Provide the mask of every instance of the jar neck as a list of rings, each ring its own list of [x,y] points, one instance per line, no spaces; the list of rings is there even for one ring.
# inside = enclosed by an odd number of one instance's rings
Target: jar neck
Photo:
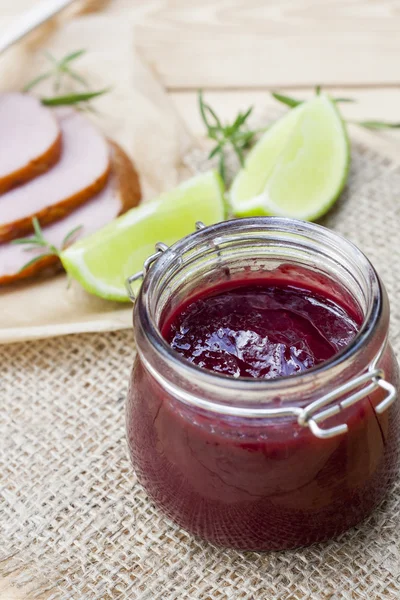
[[[150,269],[145,278],[135,307],[134,324],[137,347],[144,365],[165,389],[187,404],[199,405],[201,399],[202,408],[232,412],[238,409],[261,411],[275,405],[304,405],[314,401],[321,393],[321,389],[328,392],[366,371],[373,361],[378,361],[386,342],[389,320],[389,309],[387,295],[371,263],[354,245],[332,231],[314,224],[279,218],[251,218],[224,222],[201,230],[181,240],[165,252]],[[167,315],[200,288],[210,288],[223,281],[267,277],[271,274],[292,283],[294,276],[307,287],[320,287],[322,294],[329,286],[329,295],[340,299],[341,304],[359,312],[362,324],[357,335],[347,347],[328,361],[300,374],[268,380],[262,379],[232,378],[202,369],[190,363],[171,348],[161,335],[160,328]]]

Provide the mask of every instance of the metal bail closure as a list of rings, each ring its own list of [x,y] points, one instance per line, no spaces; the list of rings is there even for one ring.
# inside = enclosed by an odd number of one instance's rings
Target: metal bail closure
[[[155,246],[156,252],[147,258],[143,266],[143,270],[136,273],[128,277],[125,282],[125,286],[129,297],[133,304],[136,300],[136,295],[133,289],[132,284],[138,280],[144,278],[148,270],[153,263],[169,248],[166,244],[161,242],[157,242]],[[204,229],[206,226],[202,221],[198,221],[194,224],[197,231]]]
[[[127,278],[125,284],[130,299],[133,304],[136,300],[136,296],[132,286],[133,283],[140,279],[143,279],[151,266],[169,247],[165,244],[161,242],[157,242],[155,246],[156,252],[147,258],[143,266],[143,270],[136,273]]]
[[[298,416],[298,424],[304,427],[308,426],[313,434],[317,437],[323,439],[328,439],[347,432],[349,426],[345,423],[326,429],[321,428],[319,425],[322,421],[338,414],[361,400],[373,392],[379,387],[383,389],[387,392],[386,396],[375,408],[376,413],[381,414],[391,406],[397,397],[397,392],[395,387],[390,383],[384,379],[384,372],[380,369],[372,368],[362,375],[346,383],[305,407]],[[319,412],[323,408],[335,400],[348,394],[349,392],[353,392],[343,400]],[[356,389],[368,382],[371,382],[361,389]]]

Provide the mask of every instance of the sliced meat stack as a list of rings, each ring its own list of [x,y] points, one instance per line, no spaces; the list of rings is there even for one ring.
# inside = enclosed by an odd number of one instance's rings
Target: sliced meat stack
[[[63,241],[69,233],[78,228],[80,228],[69,242],[75,241],[79,237],[86,236],[99,229],[136,204],[137,196],[129,181],[134,173],[128,162],[125,166],[117,165],[121,160],[121,156],[116,156],[120,149],[115,149],[112,158],[112,173],[108,182],[102,191],[64,218],[43,229],[45,240],[57,248],[62,248]],[[47,256],[31,265],[27,269],[21,270],[31,259],[43,254],[43,249],[28,247],[24,245],[2,244],[0,248],[0,284],[5,284],[34,275],[47,268],[60,263],[57,256]]]
[[[43,226],[63,217],[102,189],[107,181],[110,165],[110,151],[106,140],[82,114],[67,109],[59,114],[59,125],[61,130],[63,149],[60,159],[53,168],[24,185],[19,186],[0,196],[0,242],[11,240],[32,230],[32,219],[35,215]],[[29,137],[25,143],[29,145]]]
[[[24,236],[33,231],[33,218],[37,217],[43,230],[44,238],[59,249],[70,230],[80,227],[72,241],[96,231],[121,214],[139,203],[141,195],[138,177],[131,161],[117,144],[107,141],[85,116],[69,108],[53,110],[44,107],[34,98],[21,94],[0,94],[0,126],[3,118],[8,120],[5,127],[6,135],[0,141],[0,200],[0,284],[7,284],[34,275],[59,263],[57,256],[48,256],[21,270],[27,262],[44,251],[5,242]],[[7,147],[12,148],[12,156],[6,159]],[[19,122],[13,127],[12,119]],[[51,165],[55,155],[56,163]]]

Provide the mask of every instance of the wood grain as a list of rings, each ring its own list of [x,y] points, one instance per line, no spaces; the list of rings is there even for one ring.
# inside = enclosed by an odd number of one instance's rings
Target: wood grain
[[[158,8],[153,7],[135,28],[137,47],[169,89],[192,89],[198,87],[229,88],[315,85],[317,83],[328,85],[371,85],[400,83],[398,57],[400,53],[400,0],[288,0],[272,1],[250,0],[198,0],[163,1]]]

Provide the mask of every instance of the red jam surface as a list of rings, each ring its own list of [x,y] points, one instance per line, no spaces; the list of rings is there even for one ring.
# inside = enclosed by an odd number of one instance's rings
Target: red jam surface
[[[397,470],[397,443],[399,423],[398,402],[380,416],[373,409],[383,398],[385,392],[378,390],[327,423],[329,427],[345,421],[350,429],[347,434],[324,440],[315,437],[308,428],[300,427],[293,418],[275,419],[252,419],[213,413],[183,403],[160,386],[137,357],[133,371],[127,406],[128,442],[133,463],[140,480],[151,497],[166,514],[187,530],[219,545],[254,550],[275,550],[305,545],[335,536],[363,519],[382,499]],[[290,282],[250,280],[223,284],[192,297],[166,317],[162,329],[163,335],[173,348],[192,363],[209,370],[235,377],[269,378],[298,373],[322,363],[344,348],[354,337],[361,322],[357,309],[337,300],[337,293],[328,286],[307,289],[302,278]],[[389,345],[381,362],[388,380],[398,386],[398,368]]]
[[[338,304],[316,292],[278,283],[261,281],[250,284],[245,282],[223,284],[210,291],[204,292],[176,310],[163,326],[162,334],[172,347],[189,361],[203,368],[234,377],[264,378],[268,379],[296,374],[328,360],[346,346],[355,336],[360,324],[358,315],[351,315]]]

